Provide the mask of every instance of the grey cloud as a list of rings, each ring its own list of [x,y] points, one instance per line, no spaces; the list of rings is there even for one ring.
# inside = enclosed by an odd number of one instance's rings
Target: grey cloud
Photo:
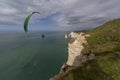
[[[64,13],[65,16],[62,16],[64,20],[60,20],[58,19],[59,24],[64,23],[63,27],[64,25],[69,26],[73,26],[73,28],[76,27],[74,28],[78,27],[83,28],[83,29],[88,26],[89,27],[95,27],[104,23],[109,20],[117,18],[119,18],[120,17],[119,13],[120,14],[119,2],[120,2],[119,0],[108,0],[104,1],[98,0],[78,0],[77,3],[74,4],[74,7],[71,7],[71,10],[65,10],[67,11],[65,15]]]
[[[80,28],[82,29],[90,27],[95,27],[106,22],[107,21],[115,18],[119,18],[120,16],[120,10],[119,6],[120,0],[0,0],[0,24],[6,24],[4,25],[11,24],[22,24],[22,23],[24,19],[27,14],[33,11],[37,11],[41,12],[41,15],[38,15],[33,18],[33,20],[36,20],[37,18],[41,19],[46,18],[51,15],[59,13],[60,14],[54,17],[53,16],[55,22],[59,27],[62,26],[61,28],[69,27],[72,29]]]

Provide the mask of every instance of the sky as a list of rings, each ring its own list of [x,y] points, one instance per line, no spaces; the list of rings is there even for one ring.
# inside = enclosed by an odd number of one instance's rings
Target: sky
[[[4,31],[21,30],[22,32],[23,28],[23,24],[26,16],[30,13],[34,11],[40,12],[40,14],[36,14],[32,16],[29,25],[29,30],[45,30],[49,31],[54,30],[52,31],[63,30],[81,30],[94,28],[108,21],[113,19],[120,18],[120,0],[0,0],[0,31]]]

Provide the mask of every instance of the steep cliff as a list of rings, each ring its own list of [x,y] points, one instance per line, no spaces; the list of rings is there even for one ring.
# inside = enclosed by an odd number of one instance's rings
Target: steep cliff
[[[71,32],[67,37],[69,42],[68,45],[68,61],[63,65],[59,74],[52,78],[50,79],[53,80],[120,80],[120,19],[118,19],[110,21],[103,25],[97,28],[87,32]]]
[[[88,57],[83,55],[81,52],[84,48],[83,44],[87,44],[86,37],[89,37],[89,35],[84,35],[84,33],[82,32],[80,33],[72,32],[69,34],[70,40],[68,44],[68,59],[66,64],[70,66],[78,66],[83,62],[85,62],[88,58]]]

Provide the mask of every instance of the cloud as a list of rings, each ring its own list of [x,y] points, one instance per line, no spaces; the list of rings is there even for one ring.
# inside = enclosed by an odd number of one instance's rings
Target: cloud
[[[119,6],[120,0],[0,0],[0,24],[3,25],[24,24],[23,23],[24,19],[27,14],[33,11],[38,11],[42,14],[40,15],[38,15],[33,18],[33,21],[39,19],[44,19],[52,15],[56,14],[58,15],[53,16],[52,19],[55,23],[58,26],[63,28],[69,27],[72,29],[84,29],[90,27],[95,27],[101,24],[102,24],[107,21],[115,18],[119,18],[120,16],[120,10]]]

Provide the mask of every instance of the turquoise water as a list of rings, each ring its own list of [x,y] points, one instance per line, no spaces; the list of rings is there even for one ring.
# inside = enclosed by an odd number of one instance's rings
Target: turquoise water
[[[9,33],[2,32],[4,33],[0,33],[0,80],[49,80],[49,78],[54,76],[54,75],[58,73],[63,63],[66,61],[67,57],[67,44],[64,40],[64,32],[44,32],[45,36],[44,40],[43,38],[42,40],[41,35],[39,32],[32,32],[27,34],[20,32],[7,32]]]

